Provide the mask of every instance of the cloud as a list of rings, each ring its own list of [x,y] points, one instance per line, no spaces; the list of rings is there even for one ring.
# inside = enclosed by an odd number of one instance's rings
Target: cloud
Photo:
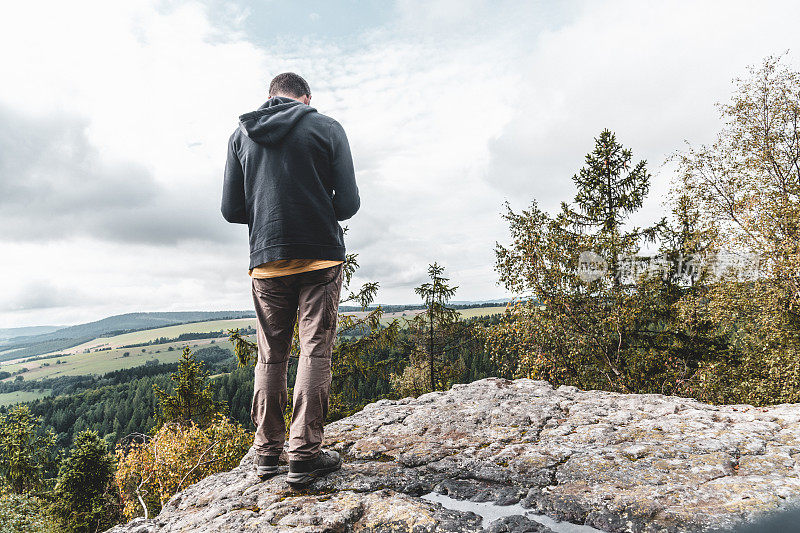
[[[121,163],[113,166],[105,165],[86,138],[87,120],[61,115],[36,117],[20,115],[5,107],[0,107],[0,203],[4,210],[15,210],[20,214],[34,210],[31,215],[41,218],[45,213],[66,215],[87,210],[87,206],[117,208],[127,204],[136,207],[146,204],[156,196],[157,188],[149,171],[137,163]]]
[[[636,159],[646,159],[654,180],[647,209],[654,216],[672,175],[661,167],[667,155],[684,147],[684,140],[701,143],[710,141],[720,125],[714,103],[729,98],[732,78],[743,74],[747,65],[760,62],[763,57],[800,43],[792,28],[800,13],[800,4],[772,3],[772,9],[762,9],[748,2],[688,2],[653,3],[624,0],[586,3],[570,22],[540,33],[531,54],[519,61],[519,100],[515,116],[490,143],[490,165],[485,180],[520,205],[520,199],[537,198],[542,206],[554,210],[561,200],[571,200],[575,192],[570,178],[582,167],[584,155],[593,149],[593,140],[606,127],[616,132],[618,141],[632,149]],[[776,8],[783,14],[776,18]]]
[[[38,312],[42,310],[73,307],[77,305],[84,305],[92,303],[92,298],[83,293],[72,288],[65,288],[50,281],[43,281],[27,283],[14,294],[0,302],[0,312],[5,311],[17,312],[28,311]]]
[[[3,229],[0,239],[43,242],[76,235],[85,235],[104,240],[158,244],[174,244],[182,240],[213,240],[224,241],[230,237],[220,224],[212,224],[209,216],[194,209],[187,194],[168,190],[155,181],[152,172],[143,163],[131,161],[105,161],[86,136],[88,120],[68,115],[44,116],[24,116],[0,105],[0,225]]]

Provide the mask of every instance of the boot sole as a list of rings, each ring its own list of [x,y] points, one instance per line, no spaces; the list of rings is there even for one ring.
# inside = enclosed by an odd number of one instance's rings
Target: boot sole
[[[277,466],[271,467],[260,466],[256,468],[256,473],[259,479],[263,481],[272,477],[278,474],[279,470]]]
[[[308,472],[296,473],[289,472],[287,475],[287,483],[293,488],[303,488],[315,480],[315,479],[340,469],[342,465],[341,458],[340,461],[335,465],[329,467],[313,470]]]

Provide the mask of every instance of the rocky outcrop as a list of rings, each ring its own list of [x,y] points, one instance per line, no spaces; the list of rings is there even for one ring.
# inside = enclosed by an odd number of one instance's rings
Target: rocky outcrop
[[[136,520],[114,528],[112,532],[223,531],[364,532],[551,531],[535,521],[535,516],[518,514],[487,523],[475,514],[447,509],[421,496],[434,492],[459,500],[496,503],[607,531],[665,532],[704,531],[729,527],[800,503],[800,404],[758,408],[747,405],[712,406],[687,398],[660,395],[620,394],[562,386],[554,389],[547,382],[524,379],[513,381],[491,378],[410,399],[375,402],[356,414],[326,426],[326,444],[344,455],[345,463],[341,471],[319,480],[302,492],[290,491],[282,474],[262,483],[254,475],[252,450],[233,471],[210,476],[171,498],[157,518]]]

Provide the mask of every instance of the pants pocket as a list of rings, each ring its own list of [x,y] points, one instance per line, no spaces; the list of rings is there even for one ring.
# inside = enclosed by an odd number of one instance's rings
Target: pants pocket
[[[335,328],[338,311],[338,302],[340,290],[342,268],[341,264],[331,268],[333,276],[325,285],[324,296],[323,329],[328,330]]]

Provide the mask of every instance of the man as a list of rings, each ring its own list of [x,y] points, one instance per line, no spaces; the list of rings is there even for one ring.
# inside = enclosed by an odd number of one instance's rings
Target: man
[[[229,139],[221,208],[225,220],[249,225],[250,273],[257,320],[258,354],[251,414],[255,427],[256,472],[263,480],[278,473],[278,458],[284,448],[285,434],[284,412],[287,401],[287,369],[295,321],[299,319],[300,356],[295,384],[287,454],[289,461],[288,482],[300,488],[318,477],[341,468],[341,459],[335,451],[321,449],[331,381],[331,352],[335,341],[345,248],[339,221],[351,218],[361,206],[348,141],[341,124],[310,107],[311,92],[305,79],[294,73],[282,73],[271,81],[268,101],[255,111],[240,116],[239,126]]]

